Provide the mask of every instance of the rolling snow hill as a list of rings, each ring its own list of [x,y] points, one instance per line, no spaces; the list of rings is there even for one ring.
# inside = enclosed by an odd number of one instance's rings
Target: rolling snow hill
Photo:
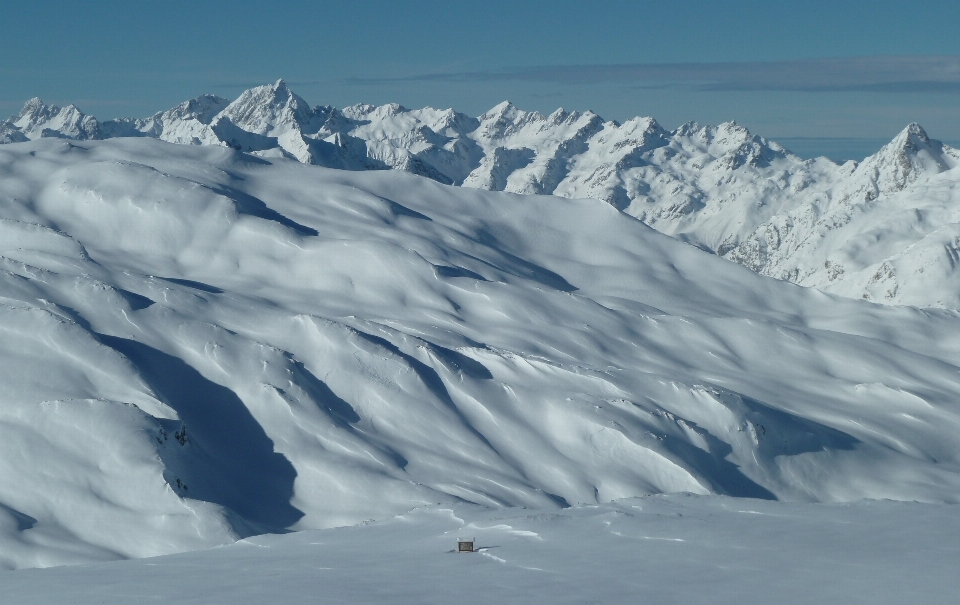
[[[262,532],[324,528],[390,517],[419,506],[463,502],[548,509],[669,491],[811,502],[882,498],[954,503],[960,499],[960,315],[953,311],[884,306],[838,297],[763,276],[658,232],[602,201],[455,188],[399,171],[352,172],[307,166],[285,157],[259,157],[222,146],[174,145],[148,137],[77,140],[42,138],[0,147],[0,558],[2,567],[17,568],[157,555],[210,547]],[[235,111],[231,124],[268,123],[272,117]],[[218,100],[186,110],[209,116]],[[286,136],[264,126],[262,136]]]
[[[341,110],[328,106],[311,107],[282,81],[248,90],[233,102],[208,94],[145,119],[123,119],[100,122],[71,105],[62,109],[34,99],[0,127],[0,142],[13,143],[47,137],[88,140],[122,137],[151,137],[182,144],[227,146],[264,157],[289,157],[308,164],[354,170],[399,169],[446,183],[491,190],[603,200],[659,230],[767,275],[847,296],[884,303],[960,309],[960,244],[958,151],[929,138],[920,126],[912,123],[889,144],[863,162],[838,165],[824,158],[806,160],[734,123],[706,127],[691,122],[669,132],[651,118],[635,118],[620,124],[591,113],[556,111],[547,116],[521,110],[505,101],[475,119],[449,109],[410,110],[398,105],[355,105]]]

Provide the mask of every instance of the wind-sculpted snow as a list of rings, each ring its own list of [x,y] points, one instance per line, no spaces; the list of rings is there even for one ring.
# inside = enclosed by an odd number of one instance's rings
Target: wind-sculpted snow
[[[179,146],[143,137],[92,141],[41,140],[0,147],[0,551],[0,565],[26,567],[177,552],[224,543],[256,533],[329,527],[392,516],[417,506],[464,501],[490,506],[559,507],[664,492],[687,492],[801,501],[841,501],[880,498],[949,502],[960,500],[960,318],[955,312],[888,307],[833,296],[765,277],[659,233],[602,201],[460,189],[400,172],[351,172],[313,167],[283,158],[260,158],[219,146]]]
[[[549,115],[524,111],[505,101],[475,119],[450,109],[408,109],[399,105],[310,106],[280,81],[247,90],[232,102],[208,94],[146,119],[121,119],[101,123],[72,106],[58,108],[32,98],[21,112],[0,125],[0,143],[15,143],[47,136],[79,140],[121,137],[150,137],[181,144],[226,146],[264,157],[289,157],[308,164],[352,170],[400,169],[444,183],[491,190],[603,200],[659,230],[767,275],[875,302],[960,309],[960,272],[956,268],[958,244],[954,189],[960,152],[929,138],[920,126],[912,123],[885,148],[861,163],[836,164],[824,158],[806,160],[732,122],[711,127],[690,122],[668,132],[652,118],[634,118],[621,124],[593,114],[558,110]]]

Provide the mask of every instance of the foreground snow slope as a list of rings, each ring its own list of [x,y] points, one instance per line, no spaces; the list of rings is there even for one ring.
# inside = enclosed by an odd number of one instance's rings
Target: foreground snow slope
[[[604,202],[459,189],[401,172],[348,172],[311,167],[283,158],[262,159],[222,147],[178,146],[143,137],[81,142],[47,139],[0,147],[0,566],[26,567],[169,553],[215,545],[263,531],[330,527],[391,516],[421,505],[466,501],[491,506],[556,507],[664,492],[710,493],[801,501],[848,501],[866,497],[945,502],[960,501],[960,317],[954,312],[887,307],[832,296],[765,277],[656,232]]]
[[[634,118],[623,123],[607,121],[592,112],[567,112],[561,108],[547,116],[522,110],[505,101],[475,119],[449,109],[408,109],[398,105],[356,105],[339,110],[330,106],[311,107],[282,81],[249,89],[232,102],[208,94],[146,119],[100,122],[71,105],[62,109],[33,99],[0,127],[0,144],[49,137],[84,140],[118,137],[151,137],[182,144],[227,146],[266,157],[286,157],[310,164],[355,170],[396,169],[471,188],[604,200],[662,232],[693,243],[767,275],[853,297],[887,303],[960,309],[960,198],[958,192],[960,152],[928,137],[920,126],[912,123],[876,154],[861,162],[839,165],[825,158],[806,160],[732,122],[710,127],[690,122],[668,132],[652,118]]]
[[[889,502],[863,502],[843,505],[795,504],[717,497],[666,496],[633,499],[554,511],[530,509],[485,510],[472,504],[418,509],[388,521],[353,527],[251,538],[223,548],[142,560],[0,573],[6,601],[23,605],[55,603],[137,605],[154,601],[204,605],[340,603],[505,603],[562,604],[650,602],[666,604],[818,603],[947,605],[955,603],[960,583],[956,570],[960,555],[954,539],[960,527],[956,506]],[[476,537],[477,554],[455,554],[456,536]]]

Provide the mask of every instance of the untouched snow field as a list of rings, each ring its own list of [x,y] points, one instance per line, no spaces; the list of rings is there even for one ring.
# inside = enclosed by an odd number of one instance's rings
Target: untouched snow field
[[[153,556],[207,548],[266,532],[321,529],[392,517],[423,506],[409,543],[422,554],[448,542],[445,506],[526,507],[544,512],[543,529],[570,545],[627,502],[608,509],[562,508],[667,492],[711,494],[797,502],[852,502],[865,498],[924,501],[941,505],[858,504],[841,507],[746,503],[800,518],[782,531],[806,541],[806,527],[851,511],[881,511],[864,532],[885,530],[902,513],[918,532],[952,513],[960,495],[960,321],[958,312],[875,305],[771,279],[659,233],[603,201],[517,195],[450,186],[398,171],[348,172],[309,166],[285,158],[259,158],[223,147],[173,145],[147,137],[99,141],[38,140],[0,146],[0,566],[13,569]],[[305,543],[361,534],[376,543],[378,528],[255,539],[295,554]],[[542,568],[533,550],[519,558],[495,548],[451,565],[501,565],[493,556]],[[478,524],[496,524],[499,513],[466,507]],[[774,564],[769,555],[743,555],[741,577],[752,564]],[[48,582],[33,573],[4,575],[4,582]],[[220,553],[261,552],[244,543],[209,555],[214,566]],[[606,534],[589,548],[625,549]],[[737,501],[705,499],[702,514]],[[563,519],[581,516],[589,528],[565,528]],[[164,594],[174,594],[183,579],[169,575]],[[402,519],[379,525],[385,533],[405,526]],[[188,558],[168,560],[185,571],[196,565]],[[101,569],[148,570],[147,562]],[[505,533],[504,537],[526,546],[527,537]],[[630,536],[646,530],[624,520]],[[576,568],[576,550],[561,564]],[[534,521],[517,529],[542,533]],[[374,556],[358,542],[356,557]]]
[[[76,605],[174,603],[203,605],[388,604],[511,603],[548,604],[657,603],[665,605],[771,603],[787,605],[817,603],[950,605],[960,589],[960,547],[956,543],[960,522],[955,506],[873,501],[839,505],[792,504],[743,499],[674,495],[547,511],[516,509],[487,510],[471,505],[417,509],[387,521],[344,528],[255,537],[212,550],[133,561],[2,573],[3,601],[23,605],[58,603]],[[480,553],[454,554],[457,535],[475,537]]]

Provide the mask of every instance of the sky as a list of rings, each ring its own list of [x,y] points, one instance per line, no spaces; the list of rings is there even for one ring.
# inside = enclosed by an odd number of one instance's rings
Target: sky
[[[932,1],[685,1],[435,1],[431,0],[338,2],[291,0],[281,3],[232,0],[142,2],[49,0],[41,3],[6,0],[0,5],[0,116],[13,114],[32,96],[60,105],[72,103],[100,119],[147,116],[207,92],[234,99],[243,89],[281,79],[311,104],[398,103],[408,107],[450,107],[475,116],[507,98],[522,108],[549,112],[561,106],[569,110],[593,110],[608,119],[624,120],[637,115],[654,117],[667,129],[689,121],[711,124],[734,120],[803,154],[867,155],[911,122],[921,123],[932,137],[957,144],[960,133],[960,2]]]

